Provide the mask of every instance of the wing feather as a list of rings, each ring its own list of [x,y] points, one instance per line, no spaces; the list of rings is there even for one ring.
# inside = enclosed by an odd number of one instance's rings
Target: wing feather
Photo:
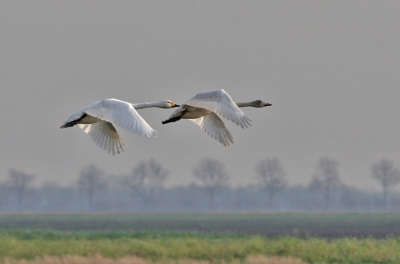
[[[252,124],[250,124],[251,120],[244,115],[244,114],[232,99],[229,94],[222,89],[218,90],[212,90],[200,93],[199,93],[185,103],[185,104],[210,110],[224,117],[233,122],[242,128],[246,128]]]
[[[96,145],[109,153],[111,152],[114,156],[116,152],[119,154],[120,150],[124,151],[124,145],[118,133],[113,125],[109,122],[102,121],[92,124],[81,124],[77,125],[86,133],[89,134],[91,138]]]
[[[89,134],[94,143],[101,148],[109,153],[112,152],[113,154],[118,153],[122,150],[124,145],[114,126],[114,124],[130,132],[149,137],[155,137],[158,132],[153,129],[138,113],[130,103],[114,99],[106,99],[91,104],[81,109],[72,115],[68,120],[64,122],[61,128],[68,127],[78,124],[79,127],[83,129],[85,133]]]
[[[153,129],[138,113],[131,104],[126,102],[115,99],[105,99],[92,105],[82,110],[86,114],[111,123],[121,127],[126,130],[133,133],[150,137],[155,137],[158,132]]]
[[[211,113],[207,115],[196,119],[188,119],[199,125],[202,130],[225,146],[230,146],[230,143],[234,144],[233,139],[233,138],[229,131],[221,119],[218,115],[214,113]]]

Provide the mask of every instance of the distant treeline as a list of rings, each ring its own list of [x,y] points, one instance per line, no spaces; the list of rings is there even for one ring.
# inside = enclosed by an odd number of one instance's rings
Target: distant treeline
[[[110,175],[93,165],[85,166],[80,172],[75,186],[66,187],[48,183],[34,188],[32,184],[37,176],[20,170],[10,169],[8,179],[0,184],[0,212],[137,212],[141,211],[162,212],[172,211],[193,212],[216,211],[356,211],[364,212],[375,211],[400,211],[400,193],[396,192],[395,187],[400,184],[400,172],[394,165],[392,161],[382,160],[372,165],[370,177],[375,178],[381,187],[381,192],[369,191],[347,186],[341,181],[338,166],[338,162],[334,159],[325,157],[320,159],[310,182],[304,185],[289,185],[286,178],[286,174],[283,166],[277,157],[262,160],[255,166],[254,175],[247,175],[257,183],[241,187],[233,187],[229,184],[230,176],[226,171],[223,163],[215,159],[208,158],[200,161],[197,166],[193,168],[193,175],[198,183],[194,183],[188,186],[179,186],[171,188],[165,188],[165,182],[170,172],[154,159],[139,162],[130,173],[123,175]]]
[[[333,211],[357,211],[361,212],[378,211],[384,211],[385,207],[382,201],[381,193],[361,190],[345,186],[340,186],[333,192],[330,207],[326,208],[322,193],[310,191],[308,186],[297,185],[289,187],[278,193],[271,204],[266,193],[255,185],[234,188],[226,187],[221,188],[215,195],[213,209],[209,204],[209,196],[204,187],[194,184],[185,187],[161,188],[146,205],[141,196],[128,188],[118,184],[110,185],[93,195],[92,205],[89,205],[88,197],[86,191],[78,187],[63,187],[52,184],[48,184],[35,188],[30,187],[26,190],[20,209],[18,203],[17,192],[10,190],[8,186],[0,184],[0,212],[125,212],[163,212],[172,211],[191,212],[222,211],[320,211],[324,210]],[[400,211],[400,194],[392,193],[388,202],[387,211]]]

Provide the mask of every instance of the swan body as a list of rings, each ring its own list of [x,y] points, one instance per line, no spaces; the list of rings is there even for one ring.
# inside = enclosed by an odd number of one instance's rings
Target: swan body
[[[243,128],[251,126],[250,121],[239,108],[244,107],[255,107],[259,108],[272,105],[259,100],[249,102],[239,103],[235,103],[229,95],[224,90],[220,89],[221,90],[212,90],[200,93],[199,93],[183,104],[166,120],[161,123],[166,124],[171,122],[175,122],[181,119],[188,119],[199,125],[202,130],[225,146],[230,146],[230,143],[234,144],[233,138],[229,131],[220,117],[222,116]]]
[[[158,132],[151,127],[139,114],[136,109],[150,108],[151,107],[166,108],[179,107],[176,104],[168,100],[149,103],[141,103],[133,104],[123,101],[115,99],[105,99],[94,103],[93,103],[81,109],[74,114],[59,127],[62,128],[66,128],[78,125],[85,133],[89,134],[94,143],[101,148],[109,153],[116,154],[123,150],[124,145],[114,125],[116,125],[132,133],[149,137],[156,137]]]

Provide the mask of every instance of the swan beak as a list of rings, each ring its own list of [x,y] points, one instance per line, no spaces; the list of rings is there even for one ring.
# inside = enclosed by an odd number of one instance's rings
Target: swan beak
[[[269,103],[265,103],[264,107],[265,106],[271,106],[273,105]]]
[[[172,108],[176,107],[180,107],[180,105],[178,105],[173,102],[169,101],[169,103],[171,107]]]

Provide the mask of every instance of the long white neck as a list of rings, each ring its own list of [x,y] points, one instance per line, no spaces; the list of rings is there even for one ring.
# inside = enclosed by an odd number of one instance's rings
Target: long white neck
[[[136,109],[150,108],[155,107],[160,107],[160,108],[162,107],[161,102],[146,102],[142,103],[131,103],[132,106]]]
[[[253,107],[255,106],[251,103],[253,102],[238,102],[240,103],[236,103],[237,106],[241,108],[244,107]]]
[[[268,106],[271,106],[272,104],[264,102],[265,101],[259,100],[254,100],[256,101],[246,102],[237,103],[235,104],[239,107],[251,107],[260,108]]]

